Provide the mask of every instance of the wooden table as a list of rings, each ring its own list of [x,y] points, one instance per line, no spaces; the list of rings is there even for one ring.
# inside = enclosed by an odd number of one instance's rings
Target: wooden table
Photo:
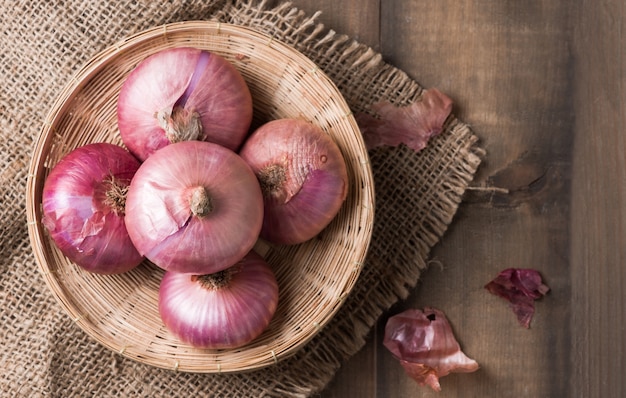
[[[473,127],[487,153],[473,186],[490,189],[469,191],[445,237],[432,253],[433,263],[409,299],[388,311],[370,335],[368,344],[341,369],[321,397],[335,397],[595,397],[625,397],[626,319],[625,310],[626,196],[626,136],[622,128],[626,123],[626,42],[623,37],[626,9],[622,0],[568,2],[556,0],[517,1],[511,0],[294,0],[293,4],[309,13],[321,10],[320,22],[338,32],[347,34],[379,51],[388,62],[404,70],[424,87],[437,87],[455,100],[454,114]],[[443,392],[436,394],[409,379],[381,343],[386,317],[405,308],[434,306],[446,312],[464,352],[482,365],[477,373],[451,375],[442,379]],[[520,327],[504,301],[488,294],[482,286],[506,267],[531,267],[540,270],[552,291],[539,302],[530,330]]]

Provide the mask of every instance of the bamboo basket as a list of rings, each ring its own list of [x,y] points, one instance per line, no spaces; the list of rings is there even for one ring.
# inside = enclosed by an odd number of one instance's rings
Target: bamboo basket
[[[366,151],[357,125],[344,99],[331,80],[310,60],[292,48],[266,35],[244,27],[214,22],[196,21],[164,25],[134,35],[101,52],[77,72],[61,93],[45,120],[34,149],[27,187],[27,214],[31,244],[42,275],[52,293],[74,323],[99,343],[124,356],[152,366],[186,372],[225,373],[251,371],[275,364],[292,355],[315,336],[333,317],[357,281],[371,238],[374,214],[373,179]],[[159,50],[182,46],[191,46],[215,52],[233,63],[248,83],[254,99],[254,126],[276,118],[289,117],[303,118],[318,125],[335,139],[346,160],[350,182],[348,197],[336,219],[316,238],[296,246],[272,246],[259,241],[256,248],[274,268],[280,289],[278,310],[263,335],[240,349],[211,350],[197,349],[180,342],[167,331],[160,318],[157,306],[158,290],[163,271],[146,261],[130,272],[109,276],[91,274],[72,263],[56,248],[42,225],[41,203],[43,184],[51,168],[65,155],[76,147],[93,142],[109,142],[122,145],[117,127],[116,104],[120,88],[126,76],[142,59]]]

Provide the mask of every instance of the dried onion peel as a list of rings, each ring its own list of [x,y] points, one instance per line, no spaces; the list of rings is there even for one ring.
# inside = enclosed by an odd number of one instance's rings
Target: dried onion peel
[[[396,106],[386,101],[373,104],[371,110],[375,116],[365,113],[357,114],[356,118],[368,150],[381,146],[390,146],[394,147],[403,144],[417,152],[426,147],[430,139],[442,132],[444,124],[451,112],[453,103],[451,99],[437,89],[429,89],[416,101],[406,106]]]
[[[502,271],[492,280],[485,287],[489,292],[508,301],[511,308],[521,325],[526,328],[530,328],[530,323],[535,312],[534,301],[545,295],[551,289],[542,282],[541,276],[537,270],[531,269],[509,268]]]
[[[466,373],[476,371],[479,367],[477,362],[469,358],[462,352],[446,317],[442,311],[432,308],[426,308],[422,311],[418,309],[410,309],[389,318],[386,324],[383,344],[400,362],[408,375],[423,386],[427,385],[436,391],[442,390],[438,379],[451,373]]]

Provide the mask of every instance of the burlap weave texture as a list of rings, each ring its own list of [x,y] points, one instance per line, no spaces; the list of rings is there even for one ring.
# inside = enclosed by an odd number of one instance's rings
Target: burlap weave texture
[[[0,76],[2,83],[0,102],[0,296],[0,396],[105,397],[133,396],[170,397],[197,395],[226,397],[269,396],[306,397],[324,388],[342,363],[362,347],[370,330],[383,311],[408,294],[425,267],[430,250],[444,234],[480,162],[480,151],[470,127],[451,117],[444,133],[418,155],[404,147],[379,149],[369,152],[376,184],[376,219],[372,244],[357,286],[335,319],[312,341],[293,357],[272,367],[251,373],[231,375],[184,374],[142,365],[100,346],[77,327],[54,300],[40,276],[31,251],[27,232],[24,193],[32,148],[50,106],[76,70],[93,55],[129,35],[157,25],[176,21],[209,19],[249,26],[265,32],[303,52],[331,77],[342,92],[354,113],[365,111],[371,103],[385,98],[399,105],[408,103],[421,96],[422,88],[399,70],[383,62],[381,55],[348,37],[339,35],[318,24],[315,17],[306,15],[287,3],[276,5],[252,0],[176,1],[7,1],[0,3]]]

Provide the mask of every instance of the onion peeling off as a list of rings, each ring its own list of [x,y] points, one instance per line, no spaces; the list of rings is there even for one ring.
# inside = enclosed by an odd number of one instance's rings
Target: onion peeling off
[[[451,373],[468,373],[476,371],[479,367],[478,363],[468,357],[462,352],[445,315],[442,311],[427,307],[423,311],[418,309],[410,309],[389,318],[386,324],[383,344],[400,362],[406,373],[422,386],[428,386],[437,391],[442,390],[438,379]]]
[[[125,224],[125,203],[128,187],[140,165],[138,160],[121,146],[107,143],[94,143],[78,147],[63,157],[52,169],[45,182],[42,195],[43,224],[60,251],[72,261],[87,271],[100,274],[116,274],[125,272],[137,266],[143,259],[130,240]]]
[[[527,269],[509,268],[502,271],[492,280],[485,287],[489,292],[508,301],[511,308],[516,315],[519,323],[526,328],[530,328],[530,323],[535,312],[534,301],[545,295],[551,289],[543,283],[540,273],[533,269]]]
[[[430,89],[424,92],[420,99],[407,106],[401,107],[396,106],[386,101],[373,104],[371,110],[377,117],[364,113],[357,114],[356,118],[368,150],[381,146],[390,146],[394,147],[404,144],[417,152],[426,147],[430,139],[442,132],[444,124],[451,112],[453,103],[451,99],[437,89]]]

